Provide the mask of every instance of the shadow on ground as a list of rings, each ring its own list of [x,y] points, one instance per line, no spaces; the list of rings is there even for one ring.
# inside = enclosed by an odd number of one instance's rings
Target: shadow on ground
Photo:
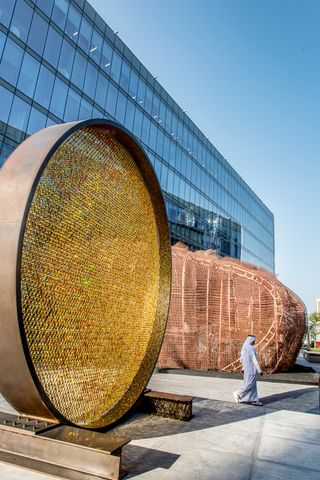
[[[128,472],[125,478],[130,478],[157,468],[169,469],[179,457],[178,455],[167,452],[163,452],[159,450],[132,445],[128,444],[123,450],[122,457],[122,467],[125,472]]]
[[[319,388],[310,387],[310,388],[301,389],[272,395],[264,397],[261,399],[263,403],[267,408],[276,409],[283,409],[305,413],[320,414],[319,408],[320,404],[319,402],[320,398],[319,396],[320,392]]]

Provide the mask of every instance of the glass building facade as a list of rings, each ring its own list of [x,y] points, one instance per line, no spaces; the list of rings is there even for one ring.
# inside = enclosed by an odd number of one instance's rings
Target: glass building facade
[[[107,118],[115,120],[126,127],[141,143],[154,167],[165,197],[171,232],[172,242],[182,241],[192,249],[214,249],[221,255],[229,255],[265,268],[274,272],[274,216],[257,196],[123,42],[85,0],[0,0],[0,166],[4,162],[14,148],[29,135],[40,129],[53,124],[91,118]]]

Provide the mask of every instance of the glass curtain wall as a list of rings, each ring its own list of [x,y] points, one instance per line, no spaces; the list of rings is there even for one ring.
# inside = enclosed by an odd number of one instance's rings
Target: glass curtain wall
[[[4,162],[14,147],[27,136],[42,128],[56,123],[102,117],[113,119],[124,125],[143,145],[153,165],[165,195],[173,242],[182,241],[193,249],[214,248],[220,255],[230,255],[274,271],[274,216],[257,196],[120,39],[85,0],[0,0],[0,164]]]

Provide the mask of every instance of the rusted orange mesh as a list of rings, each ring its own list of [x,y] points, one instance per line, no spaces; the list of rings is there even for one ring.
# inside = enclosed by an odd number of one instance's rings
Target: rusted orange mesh
[[[276,279],[273,274],[265,270],[229,257],[221,258],[217,257],[212,250],[192,252],[185,245],[178,243],[172,249],[172,290],[167,328],[157,367],[186,368],[204,370],[241,371],[240,353],[243,342],[247,335],[253,334],[257,337],[255,346],[258,354],[261,368],[266,372],[286,371],[293,365],[300,349],[306,326],[305,322],[306,314],[304,305],[295,294]]]

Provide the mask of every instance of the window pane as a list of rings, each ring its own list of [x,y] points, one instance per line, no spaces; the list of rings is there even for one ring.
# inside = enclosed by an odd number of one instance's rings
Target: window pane
[[[90,51],[89,53],[91,58],[99,65],[100,60],[102,51],[102,46],[103,40],[101,36],[94,30],[93,32]]]
[[[0,66],[0,77],[6,80],[10,83],[15,86],[16,84],[22,59],[23,55],[23,50],[14,42],[8,38],[6,44],[3,54],[2,60]]]
[[[127,92],[129,88],[130,70],[130,68],[128,64],[124,61],[123,61],[120,78],[120,84],[125,91]]]
[[[141,138],[144,143],[148,144],[149,139],[150,121],[148,117],[144,115],[142,129],[142,133]]]
[[[135,113],[134,126],[133,132],[140,140],[141,135],[142,123],[143,119],[143,115],[141,111],[137,108]]]
[[[125,118],[125,125],[127,129],[131,132],[133,131],[134,118],[135,112],[135,107],[132,102],[128,100],[127,102],[127,106]]]
[[[68,0],[55,0],[51,19],[64,31],[68,11],[68,7],[69,5],[67,1]]]
[[[14,12],[10,27],[11,32],[13,33],[23,41],[26,41],[31,21],[33,11],[30,6],[25,3],[24,0],[17,0],[16,6]]]
[[[48,116],[46,123],[46,127],[57,124],[57,122],[52,119],[49,117]]]
[[[142,105],[143,105],[145,100],[146,86],[145,82],[140,78],[139,79],[138,92],[137,99],[139,104]]]
[[[146,90],[146,94],[144,106],[145,110],[151,115],[152,109],[152,101],[153,93],[148,87]]]
[[[13,103],[8,123],[12,126],[22,131],[26,131],[26,128],[30,111],[31,106],[18,97],[14,97]]]
[[[79,34],[79,29],[81,20],[81,16],[79,12],[71,5],[70,6],[66,26],[66,33],[73,41],[77,42],[77,38]]]
[[[52,96],[50,104],[50,111],[60,118],[63,118],[66,101],[67,94],[68,92],[68,88],[66,84],[56,77]]]
[[[50,17],[52,9],[53,3],[54,0],[37,0],[37,6],[45,13]]]
[[[7,27],[9,26],[13,10],[15,3],[14,1],[2,0],[0,0],[0,22]]]
[[[116,118],[122,125],[124,122],[126,106],[126,99],[124,95],[120,92],[119,91],[118,96],[116,111]]]
[[[119,83],[121,67],[122,60],[120,56],[114,51],[113,54],[111,66],[111,75],[115,82]]]
[[[3,164],[12,152],[14,149],[14,147],[3,142],[2,145],[0,141],[0,166],[4,165]]]
[[[92,114],[92,107],[87,101],[82,98],[79,115],[78,118],[79,120],[83,120],[91,118]]]
[[[48,28],[48,24],[35,12],[34,13],[27,43],[32,49],[40,55],[42,55],[46,36]]]
[[[40,112],[35,108],[32,107],[28,124],[27,133],[31,134],[40,130],[45,127],[47,117]]]
[[[77,85],[82,91],[83,87],[84,79],[86,71],[87,63],[86,59],[78,52],[76,52],[73,68],[71,79],[74,84]]]
[[[110,71],[112,55],[112,48],[110,44],[106,41],[104,41],[100,65],[108,74]]]
[[[34,99],[45,108],[48,108],[52,92],[54,80],[54,76],[47,68],[42,65],[40,68],[40,72],[39,75],[35,94]]]
[[[0,30],[0,61],[1,59],[2,53],[3,51],[6,38],[6,37]]]
[[[19,77],[17,86],[22,92],[31,97],[33,97],[38,75],[40,64],[32,56],[25,52]]]
[[[78,94],[71,89],[69,89],[69,90],[66,107],[64,115],[64,121],[68,122],[70,121],[74,121],[78,119],[79,110],[80,106],[81,98]]]
[[[75,49],[65,40],[63,40],[60,57],[59,62],[58,69],[62,75],[63,75],[67,78],[70,79],[73,63],[73,61],[75,53]]]
[[[80,32],[78,36],[78,43],[81,48],[88,54],[91,43],[92,29],[92,28],[88,21],[82,17],[81,27],[80,28]]]
[[[84,91],[89,97],[93,99],[95,95],[95,91],[97,80],[98,71],[97,70],[91,63],[88,63],[85,80],[84,87]]]
[[[105,108],[108,113],[113,117],[115,116],[115,112],[117,97],[118,90],[110,83],[109,85],[107,97],[107,100]]]
[[[44,53],[44,57],[53,67],[57,67],[58,60],[61,46],[62,40],[61,36],[51,27],[49,27],[49,31],[48,34]]]
[[[107,93],[109,82],[105,77],[105,76],[99,73],[98,75],[98,79],[95,96],[95,101],[103,108],[104,108],[106,100]]]
[[[13,94],[6,89],[4,87],[0,86],[0,102],[1,106],[0,111],[0,120],[6,123],[8,119],[11,106],[13,98]]]
[[[133,71],[131,71],[130,81],[129,86],[129,93],[131,97],[135,97],[137,96],[138,82],[138,78],[137,74]]]

